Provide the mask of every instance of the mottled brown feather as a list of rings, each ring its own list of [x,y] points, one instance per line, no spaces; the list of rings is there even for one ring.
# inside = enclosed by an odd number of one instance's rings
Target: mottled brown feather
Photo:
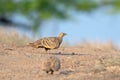
[[[29,44],[31,46],[36,48],[40,48],[51,49],[55,49],[59,48],[59,47],[62,42],[63,38],[66,34],[67,33],[59,33],[61,34],[57,37],[46,37],[41,39]]]
[[[44,59],[43,58],[42,66],[42,70],[45,71],[47,72],[45,73],[49,73],[49,71],[52,75],[54,71],[58,71],[60,69],[61,65],[60,59],[54,56],[49,56],[47,57]]]

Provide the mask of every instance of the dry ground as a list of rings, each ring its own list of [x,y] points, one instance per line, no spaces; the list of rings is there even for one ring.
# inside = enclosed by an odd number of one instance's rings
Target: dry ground
[[[36,49],[31,47],[25,46],[21,46],[11,45],[1,44],[0,47],[0,80],[120,80],[120,51],[118,50],[109,50],[95,49],[91,48],[86,49],[82,47],[62,47],[58,49],[50,51],[50,54],[45,54],[45,53],[44,49]],[[57,72],[54,73],[54,75],[48,75],[44,72],[41,69],[41,63],[44,57],[49,56],[49,55],[58,57],[61,61],[61,69]],[[60,52],[61,52],[61,54],[57,54]],[[102,61],[100,64],[99,61]]]
[[[92,43],[88,41],[89,42],[85,42],[79,43],[82,45],[77,44],[77,45],[73,47],[69,47],[69,44],[64,44],[64,47],[58,48],[60,49],[52,50],[51,49],[50,54],[46,54],[44,50],[45,49],[37,49],[27,46],[23,46],[32,41],[29,40],[29,39],[24,36],[19,36],[15,31],[9,32],[9,30],[7,31],[5,31],[0,28],[0,80],[120,80],[120,52],[112,42],[102,43],[95,42]],[[61,69],[57,72],[54,73],[54,75],[48,75],[44,72],[41,69],[41,64],[44,59],[47,56],[55,56],[59,58],[61,62]],[[57,54],[60,52],[62,54]]]

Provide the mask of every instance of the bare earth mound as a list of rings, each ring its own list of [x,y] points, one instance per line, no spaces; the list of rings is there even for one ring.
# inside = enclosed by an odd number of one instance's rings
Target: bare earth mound
[[[68,47],[62,48],[60,48],[55,50],[51,50],[50,53],[51,54],[45,54],[45,53],[44,49],[36,49],[31,47],[23,46],[16,46],[0,45],[0,80],[120,80],[120,51],[116,50],[107,50],[95,49],[85,50],[79,47],[67,48]],[[49,75],[42,71],[41,67],[42,59],[43,61],[46,56],[50,56],[49,55],[55,56],[59,58],[61,62],[61,67],[59,71],[54,73],[54,75]],[[58,53],[61,52],[61,54]]]

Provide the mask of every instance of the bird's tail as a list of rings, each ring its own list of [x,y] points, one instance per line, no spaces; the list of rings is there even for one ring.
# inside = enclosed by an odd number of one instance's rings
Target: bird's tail
[[[38,47],[34,44],[36,43],[29,43],[28,45],[32,47]]]
[[[27,45],[32,46],[34,45],[34,43],[30,43]]]

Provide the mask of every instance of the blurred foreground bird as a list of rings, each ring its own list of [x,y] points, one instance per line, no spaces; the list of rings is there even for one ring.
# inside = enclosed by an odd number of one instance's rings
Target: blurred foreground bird
[[[46,72],[48,75],[49,73],[52,74],[54,73],[54,71],[58,71],[59,70],[61,66],[60,59],[54,56],[49,56],[45,58],[42,63],[42,70]]]
[[[60,33],[58,37],[48,37],[42,38],[32,43],[29,43],[29,45],[35,48],[45,48],[46,52],[46,54],[48,50],[55,49],[59,48],[59,47],[62,42],[63,38],[66,34],[67,33],[62,33],[64,32]]]

